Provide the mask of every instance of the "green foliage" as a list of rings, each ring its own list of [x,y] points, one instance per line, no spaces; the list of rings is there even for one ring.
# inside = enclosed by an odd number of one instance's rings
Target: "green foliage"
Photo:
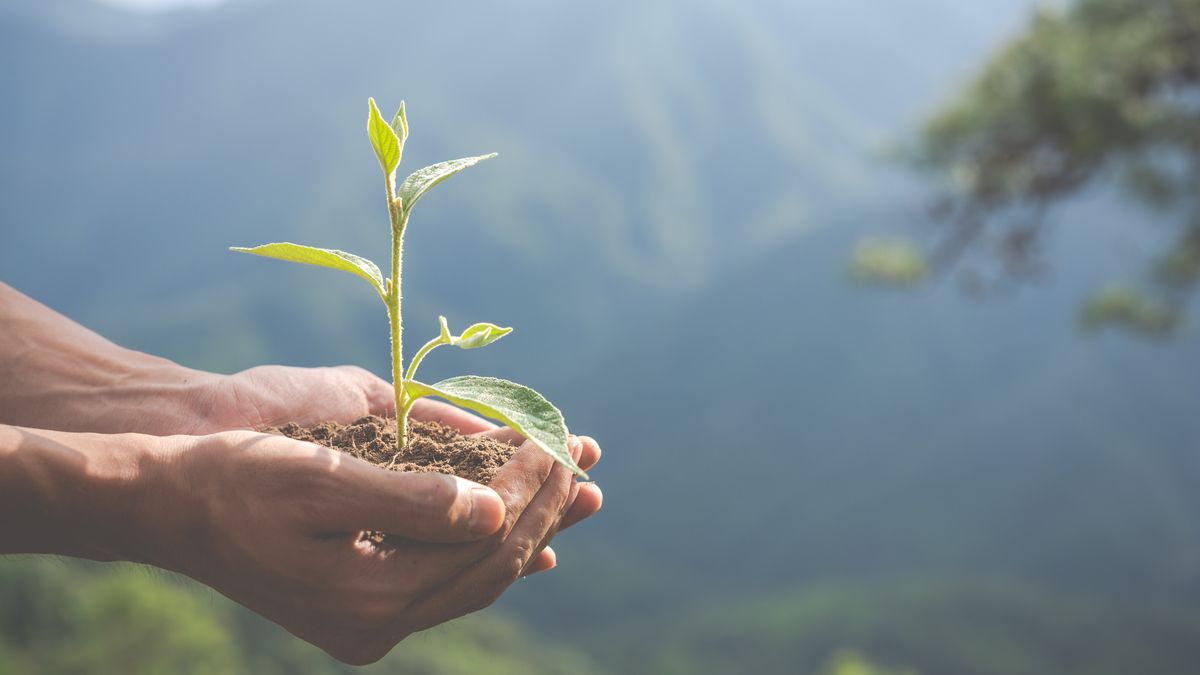
[[[899,670],[882,667],[874,663],[857,652],[852,650],[843,650],[833,655],[826,666],[821,670],[820,675],[917,675],[914,670]]]
[[[401,160],[402,152],[402,144],[397,130],[383,119],[373,98],[369,98],[368,134],[373,147],[383,172],[389,176],[395,172]],[[405,138],[407,135],[407,124],[402,108],[398,115]]]
[[[177,587],[167,586],[148,578],[144,570],[127,570],[121,574],[101,577],[77,600],[78,624],[90,628],[88,639],[80,641],[72,649],[56,652],[54,659],[65,672],[96,673],[95,664],[108,664],[112,672],[171,675],[184,673],[220,675],[231,672],[237,661],[234,639],[222,624],[219,616],[207,611],[204,599]]]
[[[565,422],[560,411],[533,389],[495,378],[471,377],[453,378],[432,386],[413,381],[417,367],[428,352],[444,343],[470,350],[490,344],[512,331],[489,323],[474,324],[459,336],[451,336],[445,317],[440,317],[441,333],[416,354],[406,374],[403,365],[401,304],[401,266],[404,235],[412,208],[429,190],[450,177],[484,160],[494,157],[496,153],[447,161],[423,168],[409,175],[396,191],[395,176],[409,132],[406,108],[403,102],[390,124],[384,120],[372,97],[368,102],[368,135],[385,176],[392,237],[392,275],[385,279],[377,265],[366,259],[346,252],[287,243],[273,243],[250,248],[234,247],[230,250],[346,271],[369,280],[386,305],[391,326],[393,383],[397,416],[397,442],[402,452],[407,441],[407,416],[414,402],[424,396],[438,396],[503,422],[580,476],[586,477],[569,455]]]
[[[878,675],[1034,675],[1168,675],[1189,672],[1200,651],[1200,621],[1195,613],[1099,603],[1025,584],[985,579],[957,579],[933,581],[882,581],[824,585],[769,592],[754,598],[689,611],[689,617],[668,626],[631,625],[624,635],[632,641],[623,649],[623,672],[700,675],[720,673]]]
[[[474,616],[415,635],[377,664],[359,670],[339,663],[270,622],[192,582],[157,575],[144,568],[45,559],[19,560],[0,558],[0,673],[50,675],[176,675],[240,674],[269,675],[348,675],[352,673],[420,673],[428,675],[465,675],[471,673],[550,675],[591,675],[598,670],[583,653],[539,638],[518,622],[500,615]]]
[[[385,281],[379,268],[371,261],[353,254],[333,249],[324,249],[284,242],[267,244],[251,248],[231,247],[233,251],[246,253],[288,261],[336,269],[352,273],[369,281],[381,297],[385,299],[387,295]]]
[[[405,381],[414,379],[418,368],[427,354],[437,347],[445,345],[456,346],[462,349],[475,349],[490,344],[512,332],[512,328],[503,328],[490,323],[478,323],[468,327],[461,335],[456,336],[451,333],[445,316],[439,316],[439,323],[440,331],[439,335],[428,342],[420,349],[410,362],[408,369],[404,377]]]
[[[925,254],[915,244],[905,241],[885,241],[868,237],[857,245],[850,263],[850,273],[852,278],[859,282],[879,284],[898,287],[911,287],[921,285],[928,277],[930,272]]]
[[[523,675],[534,673],[541,675],[591,675],[600,673],[587,657],[577,651],[551,644],[541,643],[516,622],[497,618],[473,617],[422,634],[420,640],[410,640],[379,663],[364,669],[368,673],[427,673],[441,675]]]
[[[403,212],[406,220],[414,205],[431,189],[448,178],[482,161],[495,157],[497,153],[491,153],[486,155],[456,159],[443,162],[423,168],[414,172],[407,177],[400,186],[398,191],[402,204]]]
[[[0,606],[4,607],[5,632],[0,637],[0,666],[6,658],[19,667],[1,672],[31,672],[68,675],[123,673],[216,675],[239,671],[236,641],[225,626],[225,617],[203,595],[155,578],[145,568],[120,567],[101,574],[82,573],[79,566],[68,567],[57,561],[21,562],[9,560],[0,565]],[[8,631],[10,622],[20,625]]]
[[[1026,34],[990,63],[963,98],[929,122],[922,148],[924,158],[936,166],[953,169],[973,199],[986,203],[1004,203],[1015,199],[1054,198],[1073,190],[1114,159],[1152,160],[1146,155],[1158,149],[1187,149],[1197,121],[1194,110],[1176,97],[1178,88],[1196,88],[1198,81],[1196,45],[1200,32],[1200,2],[1185,0],[1080,0],[1068,11],[1045,10],[1039,14]],[[1152,182],[1161,186],[1170,181],[1151,164],[1137,163],[1138,173],[1158,176]]]
[[[401,101],[399,108],[392,121],[391,126],[398,138],[401,154],[405,143],[408,137],[409,131],[407,119],[405,102]]]
[[[1200,180],[1200,111],[1194,104],[1200,93],[1200,0],[1078,0],[1066,9],[1042,9],[1022,36],[990,62],[964,94],[927,123],[916,155],[919,162],[948,178],[948,193],[941,210],[949,227],[947,253],[953,256],[975,241],[1001,253],[1009,270],[1023,271],[1046,226],[1039,217],[1043,209],[1111,176],[1119,177],[1129,192],[1151,207],[1179,213],[1177,243],[1161,257],[1157,300],[1178,313],[1200,276],[1200,194],[1193,188]],[[1142,322],[1121,320],[1123,324],[1142,333]],[[1176,323],[1155,321],[1156,325],[1168,329]]]
[[[512,332],[512,328],[502,328],[490,323],[478,323],[469,327],[459,336],[450,338],[450,344],[463,349],[475,349],[489,344]],[[441,317],[444,326],[444,317]]]
[[[1097,293],[1088,300],[1080,314],[1080,323],[1086,330],[1095,331],[1108,327],[1122,327],[1145,336],[1161,338],[1172,334],[1180,324],[1181,316],[1178,309],[1148,296],[1137,289],[1125,286],[1113,286]]]

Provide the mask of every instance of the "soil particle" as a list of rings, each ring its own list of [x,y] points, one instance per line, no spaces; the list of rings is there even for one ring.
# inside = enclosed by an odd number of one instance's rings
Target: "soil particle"
[[[371,415],[359,419],[348,425],[326,422],[304,428],[294,423],[262,430],[298,440],[312,442],[342,451],[378,466],[399,471],[436,472],[455,475],[483,484],[490,483],[496,472],[515,452],[516,446],[485,437],[461,435],[455,430],[440,423],[409,421],[409,441],[402,455],[395,452],[396,431],[394,419],[385,419]]]

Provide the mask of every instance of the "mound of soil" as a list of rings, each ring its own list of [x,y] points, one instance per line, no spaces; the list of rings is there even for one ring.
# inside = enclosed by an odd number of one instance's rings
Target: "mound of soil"
[[[409,421],[408,443],[403,454],[396,453],[396,421],[371,415],[359,419],[349,425],[327,422],[305,427],[292,423],[262,430],[298,440],[311,442],[342,451],[376,465],[397,471],[436,472],[455,475],[483,484],[490,483],[496,472],[515,452],[516,446],[485,437],[464,436],[450,427],[434,422]]]

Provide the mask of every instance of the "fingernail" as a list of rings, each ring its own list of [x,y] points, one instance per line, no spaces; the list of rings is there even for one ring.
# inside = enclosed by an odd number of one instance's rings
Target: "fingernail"
[[[468,524],[468,528],[473,534],[486,535],[495,532],[501,525],[504,515],[504,504],[498,495],[491,489],[479,486],[470,488],[470,495],[472,503],[471,515]]]

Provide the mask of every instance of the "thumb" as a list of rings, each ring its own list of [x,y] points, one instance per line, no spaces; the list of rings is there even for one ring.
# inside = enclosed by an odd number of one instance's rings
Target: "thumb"
[[[329,524],[342,531],[376,531],[422,541],[441,543],[472,541],[491,535],[499,529],[505,517],[505,505],[497,493],[490,488],[458,477],[437,473],[396,472],[372,466],[363,461],[348,462],[347,482],[343,488],[346,499],[328,515],[335,521]]]

